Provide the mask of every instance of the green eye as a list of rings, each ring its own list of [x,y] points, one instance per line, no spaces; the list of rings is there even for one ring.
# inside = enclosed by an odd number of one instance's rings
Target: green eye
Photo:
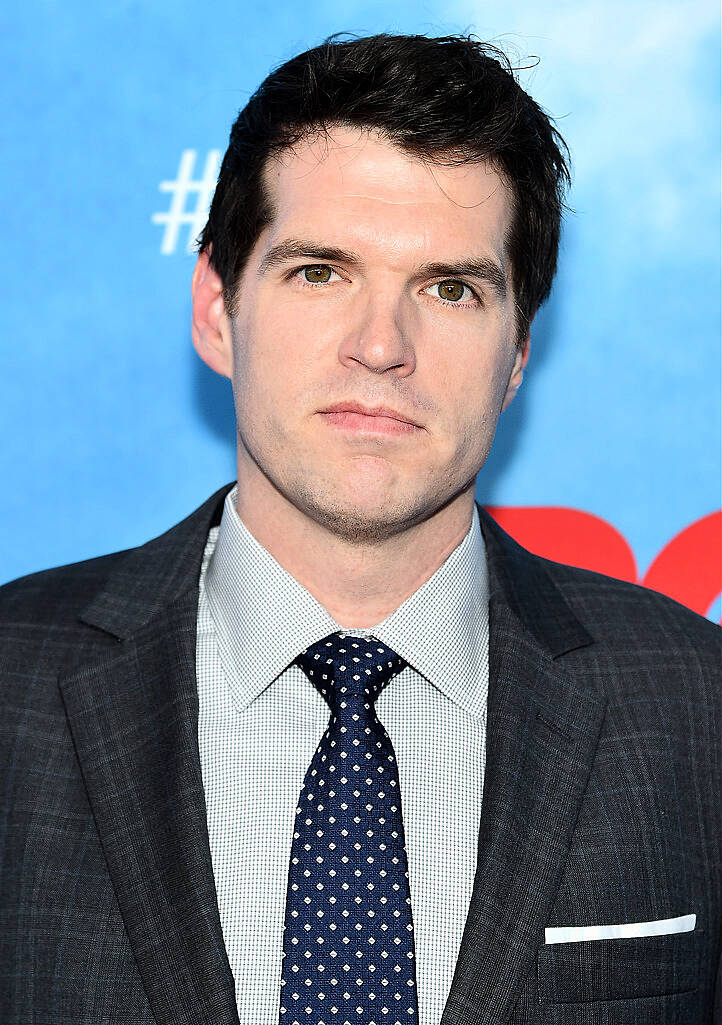
[[[439,296],[444,299],[456,302],[463,298],[464,290],[467,286],[460,282],[451,280],[438,283],[437,286]]]
[[[330,279],[332,271],[330,267],[323,265],[315,265],[304,268],[304,278],[310,283],[318,284],[319,283],[327,283]]]

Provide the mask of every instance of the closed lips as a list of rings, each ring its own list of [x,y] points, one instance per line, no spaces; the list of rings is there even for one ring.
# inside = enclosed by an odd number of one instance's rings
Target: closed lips
[[[339,403],[320,411],[325,413],[338,412],[351,412],[369,416],[386,417],[417,426],[420,426],[409,417],[389,407],[375,407],[377,408],[366,407],[358,403]]]

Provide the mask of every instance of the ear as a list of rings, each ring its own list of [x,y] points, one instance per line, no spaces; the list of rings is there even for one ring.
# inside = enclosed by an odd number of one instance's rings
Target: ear
[[[517,348],[512,369],[503,402],[502,407],[502,411],[506,409],[514,397],[523,379],[523,373],[529,359],[530,347],[530,326],[528,328],[522,345]]]
[[[213,370],[223,376],[232,378],[232,347],[230,321],[224,306],[221,279],[209,262],[209,253],[205,251],[199,254],[192,278],[192,337],[194,346],[201,359]]]

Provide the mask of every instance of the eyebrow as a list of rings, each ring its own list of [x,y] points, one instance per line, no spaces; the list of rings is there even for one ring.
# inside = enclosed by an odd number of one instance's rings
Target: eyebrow
[[[492,259],[472,257],[455,262],[432,261],[421,265],[413,275],[416,280],[428,277],[470,277],[483,281],[492,287],[501,301],[507,297],[507,283],[505,273],[501,266]],[[362,265],[362,258],[356,253],[336,247],[317,244],[306,240],[288,239],[272,247],[261,260],[257,273],[262,274],[274,267],[298,258],[322,262],[330,261],[356,267]]]

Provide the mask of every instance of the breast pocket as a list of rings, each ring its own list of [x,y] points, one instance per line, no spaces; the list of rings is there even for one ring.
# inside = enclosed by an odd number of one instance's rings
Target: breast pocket
[[[699,956],[702,930],[656,936],[590,940],[545,945],[539,949],[537,960],[538,994],[541,1002],[558,1004],[627,999],[678,994],[693,990],[698,986]]]

